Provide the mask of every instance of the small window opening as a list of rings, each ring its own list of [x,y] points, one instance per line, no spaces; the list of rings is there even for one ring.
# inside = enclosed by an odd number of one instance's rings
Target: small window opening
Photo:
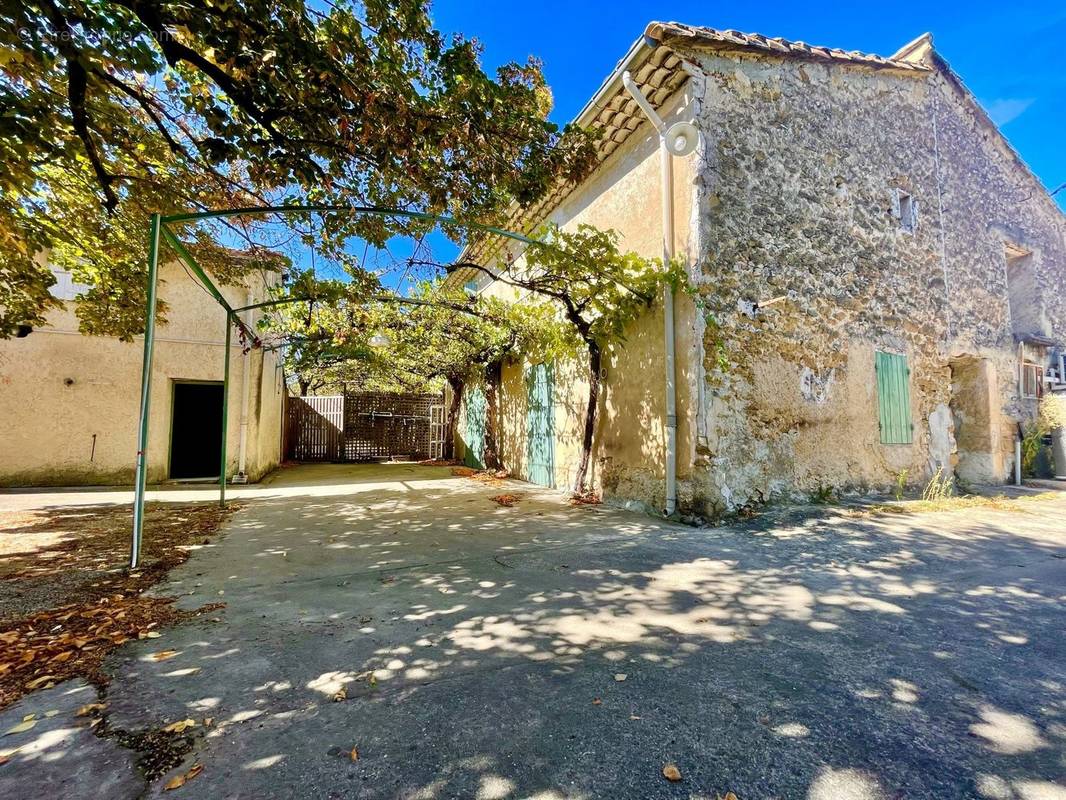
[[[1047,293],[1036,271],[1033,252],[1007,241],[1005,247],[1007,294],[1013,334],[1019,339],[1032,336],[1041,337],[1052,337],[1053,330],[1046,308],[1045,297]]]
[[[49,288],[49,292],[57,299],[67,301],[73,300],[89,291],[90,285],[75,282],[71,271],[57,267],[51,266],[50,270],[55,279],[55,283]]]
[[[906,232],[912,233],[917,229],[918,209],[918,203],[910,194],[902,190],[897,189],[895,198],[894,211],[899,223],[901,229]]]
[[[1024,398],[1031,399],[1039,398],[1043,396],[1045,379],[1043,366],[1039,364],[1029,362],[1025,362],[1022,366],[1022,394]]]

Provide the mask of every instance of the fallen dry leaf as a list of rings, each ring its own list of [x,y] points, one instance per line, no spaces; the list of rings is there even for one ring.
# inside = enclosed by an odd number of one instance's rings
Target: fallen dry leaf
[[[624,682],[627,678],[627,674],[623,673],[618,673],[614,675],[614,680],[617,682]]]
[[[213,725],[214,719],[213,717],[205,717],[203,720],[203,725],[206,727],[210,727]]]
[[[177,650],[165,650],[152,654],[150,657],[153,661],[160,662],[174,657],[179,654]]]
[[[346,687],[341,687],[332,697],[333,702],[339,702],[343,701],[347,699],[347,691]]]
[[[490,499],[503,507],[513,507],[524,496],[521,494],[502,494],[491,497]]]
[[[595,698],[592,702],[593,705],[601,705],[603,701],[599,698]]]
[[[96,711],[103,710],[107,705],[103,703],[91,703],[81,706],[76,712],[75,716],[80,717],[87,716]]]
[[[25,732],[33,728],[36,724],[36,720],[32,719],[25,720],[11,728],[4,733],[5,736]]]
[[[570,505],[598,505],[602,502],[600,497],[595,491],[591,491],[584,494],[572,494],[569,499]]]
[[[162,634],[157,631],[147,631],[145,635],[146,638],[159,638]]]
[[[179,774],[170,780],[164,787],[165,790],[173,790],[182,787],[186,782],[186,778],[184,774]]]
[[[25,684],[25,688],[31,691],[41,686],[46,683],[51,682],[56,680],[56,676],[50,675],[44,675]]]
[[[663,776],[668,780],[672,782],[679,782],[682,778],[680,771],[676,765],[672,763],[668,763],[663,767],[662,772]]]
[[[737,796],[731,791],[728,791],[725,796],[720,796],[720,800],[738,800]]]
[[[359,759],[359,755],[357,747],[353,747],[350,752],[350,759],[353,763]]]
[[[196,777],[202,772],[204,768],[202,764],[196,763],[187,772],[178,775],[171,779],[165,786],[165,790],[172,790],[180,788],[188,782]]]
[[[191,727],[194,727],[198,724],[192,719],[186,719],[171,724],[163,728],[163,731],[173,733],[180,733]]]

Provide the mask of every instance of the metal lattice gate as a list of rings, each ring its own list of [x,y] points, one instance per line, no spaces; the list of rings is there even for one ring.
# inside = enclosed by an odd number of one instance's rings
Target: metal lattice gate
[[[444,434],[443,396],[425,394],[409,395],[372,392],[352,392],[342,395],[319,397],[289,398],[286,415],[286,458],[299,461],[363,462],[394,458],[420,460],[441,458],[443,454]]]

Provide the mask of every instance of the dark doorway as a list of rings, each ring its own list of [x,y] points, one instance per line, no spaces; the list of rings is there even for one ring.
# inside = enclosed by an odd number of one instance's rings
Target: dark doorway
[[[171,479],[207,478],[218,477],[220,468],[223,383],[190,383],[174,382],[171,442],[170,473]]]

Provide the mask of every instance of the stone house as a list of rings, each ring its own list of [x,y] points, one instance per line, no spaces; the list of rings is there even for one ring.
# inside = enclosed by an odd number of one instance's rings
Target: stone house
[[[598,168],[579,185],[563,185],[533,209],[514,209],[507,228],[528,232],[547,219],[567,228],[583,222],[622,233],[624,248],[650,257],[663,254],[658,135],[622,81],[626,72],[667,124],[688,119],[700,129],[700,145],[692,155],[672,159],[674,248],[690,267],[693,293],[674,298],[677,508],[683,513],[709,517],[780,497],[805,496],[831,488],[886,487],[901,479],[919,485],[940,467],[971,483],[1000,483],[1012,476],[1015,440],[1049,381],[1062,381],[1066,323],[1066,217],[924,34],[888,58],[676,23],[651,23],[576,120],[601,131]],[[668,509],[663,318],[661,305],[650,310],[606,356],[593,466],[593,482],[610,501]],[[504,366],[500,392],[501,455],[516,475],[565,488],[576,464],[586,381],[579,364],[532,365],[513,362]],[[474,389],[458,427],[461,450],[477,458],[479,423],[484,404]],[[501,273],[507,269],[504,246],[482,240],[463,255]],[[509,294],[511,288],[470,268],[450,276],[473,291]]]
[[[48,324],[23,337],[0,341],[0,486],[133,484],[136,454],[143,350],[143,336],[126,343],[112,337],[82,335],[74,311],[74,299],[86,288],[72,282],[69,272],[53,270],[57,280],[51,291],[65,303],[48,315]],[[177,261],[160,265],[159,298],[168,304],[167,323],[157,328],[150,408],[147,480],[217,478],[220,464],[223,362],[225,343],[224,312]],[[285,387],[277,354],[259,349],[245,350],[234,335],[228,403],[227,474],[255,482],[280,461],[282,411]],[[264,299],[272,274],[251,273],[246,286],[219,286],[230,305],[240,307]],[[254,325],[254,312],[245,312],[246,321]]]

